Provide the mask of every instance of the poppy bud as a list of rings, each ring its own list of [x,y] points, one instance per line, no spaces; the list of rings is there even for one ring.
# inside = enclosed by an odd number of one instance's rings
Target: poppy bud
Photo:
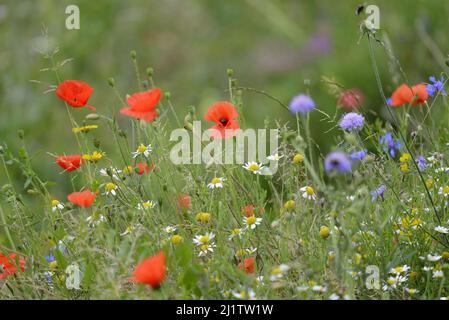
[[[21,129],[17,131],[18,137],[23,140],[24,138],[24,131]]]
[[[235,88],[237,85],[237,80],[235,79],[231,79],[230,84],[231,82],[231,87]]]
[[[171,97],[171,93],[169,92],[165,92],[165,94],[164,95],[167,100],[169,100]]]
[[[228,77],[232,77],[234,74],[234,70],[230,68],[228,70],[227,68],[227,73]]]
[[[152,67],[148,67],[146,70],[146,73],[148,77],[152,77],[154,72],[154,69]]]
[[[130,56],[132,60],[136,60],[136,58],[137,54],[135,50],[131,50],[133,51],[130,51]]]
[[[108,82],[109,86],[114,87],[115,86],[115,82],[114,78],[110,77],[109,79],[108,77]]]
[[[93,144],[95,147],[95,148],[99,149],[101,145],[101,143],[99,139],[95,138],[93,140]]]
[[[118,135],[121,137],[126,138],[127,136],[126,132],[122,130],[118,130]]]
[[[27,192],[28,194],[33,195],[37,195],[40,193],[35,189],[28,189]]]
[[[97,114],[95,113],[91,113],[85,116],[87,117],[84,117],[88,120],[97,120],[101,117]]]
[[[165,192],[167,192],[168,188],[166,184],[165,183],[162,187],[162,190]]]
[[[311,85],[311,80],[309,79],[304,79],[304,84],[307,88],[308,87]]]

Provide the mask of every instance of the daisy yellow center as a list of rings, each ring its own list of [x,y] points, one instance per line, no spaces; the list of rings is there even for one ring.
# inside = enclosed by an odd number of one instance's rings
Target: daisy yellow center
[[[133,168],[132,166],[128,166],[126,167],[125,167],[123,171],[124,171],[125,174],[131,174],[133,172]]]
[[[445,186],[442,191],[443,191],[444,194],[448,194],[449,192],[449,186]]]
[[[137,149],[138,154],[139,153],[143,153],[147,151],[147,147],[145,145],[141,144]]]
[[[209,236],[205,235],[203,237],[202,235],[199,239],[199,242],[202,244],[206,244],[208,243],[210,239]]]
[[[403,271],[403,270],[402,266],[397,266],[399,267],[395,267],[394,270],[396,273],[402,273]]]
[[[107,191],[111,191],[115,189],[116,187],[117,186],[113,183],[107,183],[106,185],[106,189]]]
[[[200,248],[201,250],[202,251],[207,251],[209,249],[209,245],[207,244],[203,244],[203,246],[202,244]]]
[[[171,240],[173,244],[177,244],[181,242],[182,242],[183,239],[182,236],[178,235],[173,235],[171,239]]]
[[[304,160],[304,156],[300,154],[295,154],[293,158],[293,162],[295,163],[299,163],[303,161]]]
[[[277,267],[275,268],[271,271],[272,276],[273,275],[281,275],[282,273],[282,272],[281,268]]]
[[[255,216],[251,216],[247,218],[247,223],[248,225],[252,225],[255,224],[256,220],[256,217]]]
[[[239,235],[240,233],[240,229],[236,228],[234,229],[233,229],[231,233],[233,234],[231,235]]]
[[[217,184],[221,183],[221,179],[217,177],[214,177],[211,181],[211,183],[215,185],[216,184]]]
[[[260,168],[258,164],[254,163],[253,163],[249,165],[248,169],[251,171],[258,171]]]
[[[153,204],[151,201],[147,201],[143,203],[143,207],[146,208],[151,208]]]
[[[396,284],[397,280],[396,282],[396,279],[392,278],[389,278],[387,281],[388,284],[392,285]]]
[[[308,186],[306,188],[306,193],[309,195],[314,195],[314,189],[312,187]]]
[[[244,249],[240,249],[236,252],[236,256],[239,257],[241,257],[245,255],[246,253]]]
[[[245,291],[241,291],[240,293],[240,297],[243,299],[247,298],[246,297],[246,292]]]
[[[60,203],[60,201],[59,201],[55,199],[56,200],[52,200],[52,202],[51,202],[53,207],[58,206]]]

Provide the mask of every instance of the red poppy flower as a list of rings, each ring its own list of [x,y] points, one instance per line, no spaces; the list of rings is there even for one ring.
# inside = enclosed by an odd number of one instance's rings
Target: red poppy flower
[[[191,200],[190,196],[182,194],[180,194],[177,199],[177,204],[179,208],[183,210],[187,210],[190,206],[191,204]]]
[[[143,92],[136,93],[127,97],[127,102],[128,106],[119,110],[124,115],[149,122],[153,121],[158,115],[156,109],[156,107],[160,100],[162,93],[161,89],[156,87],[150,90]]]
[[[359,109],[363,104],[364,102],[364,96],[361,90],[354,88],[356,89],[352,89],[346,90],[341,93],[337,103],[340,108],[347,110]]]
[[[413,106],[424,103],[428,99],[428,95],[425,84],[419,84],[412,87],[411,88],[405,84],[401,84],[393,93],[391,99],[391,105],[396,107],[401,105],[410,103]]]
[[[87,104],[90,97],[94,90],[90,85],[82,81],[76,80],[66,80],[61,83],[58,87],[55,92],[57,96],[71,106],[75,108],[83,107],[85,106],[90,109],[94,111],[97,109]]]
[[[156,167],[155,163],[151,163],[150,167],[146,162],[141,162],[143,163],[136,163],[137,173],[141,175],[149,172]]]
[[[255,262],[255,258],[253,257],[248,258],[244,259],[244,261],[239,263],[238,268],[239,266],[239,269],[243,270],[247,273],[250,274],[254,273],[255,269],[254,262]]]
[[[133,277],[131,281],[144,284],[149,285],[154,288],[158,288],[165,278],[166,269],[165,260],[165,255],[163,251],[161,251],[156,255],[145,259],[137,265],[133,273]]]
[[[67,171],[73,171],[77,169],[81,166],[82,160],[82,156],[80,155],[70,155],[66,156],[61,156],[57,157],[55,162],[61,167]]]
[[[254,216],[255,215],[255,211],[258,211],[259,214],[263,214],[265,211],[265,209],[263,208],[258,208],[253,205],[253,204],[249,204],[247,205],[241,209],[242,213],[245,214],[246,217]]]
[[[235,120],[238,116],[238,113],[235,107],[229,102],[223,101],[214,103],[212,106],[211,105],[205,115],[205,119],[208,121],[212,121],[216,123],[216,125],[210,128],[209,131],[210,136],[214,138],[227,138],[232,137],[236,135],[240,127],[239,122]]]
[[[83,190],[85,191],[78,192],[74,192],[69,195],[68,195],[67,199],[71,202],[79,206],[84,207],[90,207],[95,199],[97,195],[89,190]]]
[[[4,279],[10,275],[16,274],[18,270],[19,271],[24,272],[25,260],[24,258],[19,256],[17,259],[17,254],[13,253],[6,255],[0,253],[0,280]]]

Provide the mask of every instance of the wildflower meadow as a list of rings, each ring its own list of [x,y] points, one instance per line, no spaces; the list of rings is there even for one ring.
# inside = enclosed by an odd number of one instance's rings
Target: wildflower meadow
[[[437,44],[427,33],[408,55],[426,56],[427,72],[416,69],[409,56],[397,55],[394,42],[387,35],[394,22],[380,6],[347,5],[344,11],[356,21],[344,25],[365,64],[331,57],[327,60],[364,75],[363,81],[328,73],[326,63],[305,75],[295,69],[293,86],[251,84],[252,75],[232,66],[194,68],[202,76],[173,87],[166,71],[160,73],[158,64],[146,58],[145,50],[159,50],[150,46],[154,30],[147,46],[135,48],[129,39],[115,39],[114,49],[126,51],[117,62],[99,59],[86,70],[86,59],[110,39],[92,36],[82,54],[63,49],[77,31],[67,29],[59,39],[45,25],[33,30],[39,41],[32,60],[26,63],[36,70],[24,83],[33,96],[21,112],[23,119],[31,115],[36,104],[46,116],[33,127],[8,122],[8,105],[2,105],[2,134],[0,143],[0,299],[114,299],[309,300],[446,300],[449,296],[449,156],[448,43]],[[87,12],[87,1],[70,10],[61,5],[61,20],[82,32],[94,14]],[[282,5],[274,0],[259,6],[247,0],[252,16],[268,14],[269,20],[281,19]],[[283,20],[273,24],[287,34],[297,29]],[[286,69],[271,76],[273,83],[282,83],[283,74],[293,73]],[[6,97],[13,89],[5,79],[1,85]],[[203,99],[200,84],[213,87]],[[116,71],[99,77],[95,69]],[[269,59],[291,59],[278,52]],[[14,10],[12,2],[0,10]],[[449,14],[447,3],[440,1],[442,8]],[[161,43],[173,41],[166,33]],[[178,50],[196,50],[194,44]]]

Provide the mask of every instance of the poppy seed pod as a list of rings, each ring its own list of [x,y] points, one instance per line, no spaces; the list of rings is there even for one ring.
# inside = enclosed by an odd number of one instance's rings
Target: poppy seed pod
[[[227,73],[228,77],[232,77],[234,74],[234,70],[230,68],[228,70],[227,68]]]
[[[109,86],[114,87],[115,86],[115,82],[114,78],[110,77],[109,79],[108,77],[108,82]]]
[[[146,70],[146,73],[148,77],[152,77],[154,73],[154,69],[152,67],[148,67]]]
[[[137,55],[136,51],[135,50],[131,50],[130,52],[130,56],[132,60],[135,60]]]
[[[165,92],[165,94],[164,95],[167,100],[169,100],[171,97],[171,93],[169,92]]]

